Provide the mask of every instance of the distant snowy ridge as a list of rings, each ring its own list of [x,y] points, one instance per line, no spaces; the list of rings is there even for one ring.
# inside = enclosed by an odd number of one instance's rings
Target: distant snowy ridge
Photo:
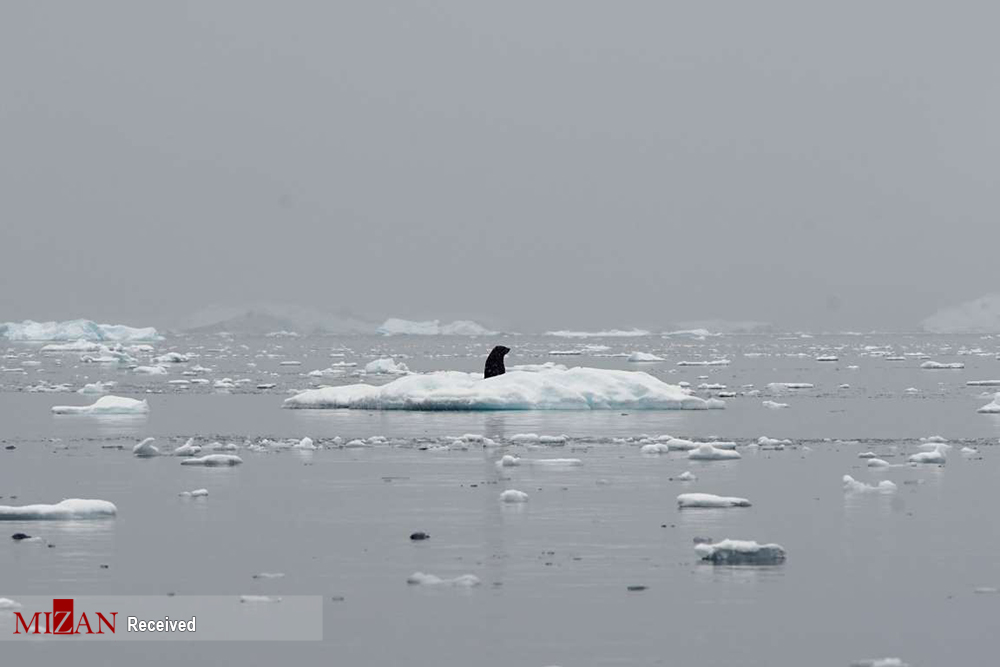
[[[1000,294],[991,294],[941,310],[921,322],[922,330],[932,333],[946,334],[967,333],[995,333],[1000,332]]]
[[[390,318],[377,328],[377,332],[386,335],[443,335],[470,336],[491,335],[496,333],[473,321],[465,320],[459,320],[443,325],[439,320],[419,321],[413,321],[396,318]]]
[[[649,374],[641,372],[586,368],[559,369],[554,368],[529,372],[512,370],[501,376],[484,379],[481,374],[452,371],[408,375],[381,386],[358,384],[308,390],[285,400],[285,408],[338,408],[380,410],[575,410],[630,409],[659,410],[724,408],[724,402],[714,399],[707,400],[691,395],[681,387],[665,383]]]
[[[136,328],[123,325],[99,324],[90,320],[79,319],[60,322],[39,322],[28,320],[19,323],[15,322],[0,323],[0,339],[4,338],[10,341],[83,341],[121,342],[159,340],[163,338],[154,327]]]
[[[611,337],[639,337],[653,335],[649,330],[635,329],[626,330],[612,329],[614,330],[592,331],[580,331],[566,330],[548,331],[543,335],[572,338]]]

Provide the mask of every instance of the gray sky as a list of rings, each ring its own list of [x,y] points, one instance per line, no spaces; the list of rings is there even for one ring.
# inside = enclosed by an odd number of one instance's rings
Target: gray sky
[[[0,319],[120,318],[163,325],[211,304],[291,302],[370,317],[473,318],[530,331],[558,327],[652,326],[703,318],[758,319],[793,328],[909,328],[937,308],[991,291],[997,240],[1000,91],[995,84],[1000,45],[995,34],[999,11],[938,3],[398,2],[7,2],[0,12]]]

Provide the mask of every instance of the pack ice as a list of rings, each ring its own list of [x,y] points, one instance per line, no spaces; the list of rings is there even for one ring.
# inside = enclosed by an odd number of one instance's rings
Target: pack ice
[[[103,500],[83,499],[66,499],[56,504],[39,504],[20,506],[0,506],[0,520],[72,520],[112,518],[116,516],[117,508],[113,503]]]
[[[632,409],[661,410],[723,408],[725,403],[716,399],[705,400],[690,394],[679,386],[668,384],[644,372],[576,367],[568,370],[553,368],[534,372],[513,371],[486,380],[480,374],[449,371],[405,376],[381,386],[361,384],[309,390],[284,400],[285,408],[340,408],[378,410],[565,410]]]
[[[0,337],[12,341],[113,341],[118,342],[162,339],[156,329],[151,327],[135,328],[123,325],[99,324],[89,320],[79,319],[60,322],[38,322],[27,320],[19,323],[15,322],[0,323]]]
[[[139,400],[125,397],[111,396],[103,396],[94,403],[87,406],[55,406],[51,409],[54,414],[67,415],[107,415],[130,414],[145,414],[149,412],[149,405],[145,399]]]

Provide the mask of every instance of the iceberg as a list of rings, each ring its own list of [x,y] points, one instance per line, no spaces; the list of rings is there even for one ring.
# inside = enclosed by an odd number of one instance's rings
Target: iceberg
[[[942,465],[946,463],[946,449],[947,445],[938,444],[933,451],[923,451],[909,456],[908,462],[918,464],[938,464]],[[868,465],[871,465],[871,462],[878,459],[871,459]]]
[[[68,343],[54,343],[43,346],[40,350],[43,353],[70,353],[93,352],[99,351],[103,346],[99,343],[80,339],[76,341]]]
[[[780,564],[786,560],[786,550],[779,544],[759,544],[753,541],[725,539],[716,543],[703,543],[695,545],[695,550],[700,559],[721,565],[767,565]]]
[[[339,408],[377,410],[569,410],[624,409],[660,410],[724,408],[724,402],[696,397],[676,385],[670,385],[644,372],[577,367],[567,370],[547,369],[534,372],[514,371],[485,380],[481,374],[449,371],[404,376],[380,387],[362,384],[308,390],[284,400],[285,408]]]
[[[447,324],[441,324],[439,320],[421,321],[412,321],[396,318],[389,318],[376,331],[384,335],[438,335],[471,336],[491,335],[495,333],[472,321],[460,320]]]
[[[39,504],[20,506],[6,506],[0,505],[0,520],[24,521],[31,520],[74,520],[114,518],[117,513],[117,507],[112,503],[104,500],[82,499],[66,499],[54,505],[46,504]]]
[[[544,335],[551,336],[571,338],[589,338],[612,337],[639,337],[652,335],[650,331],[639,329],[622,330],[616,329],[611,330],[597,331],[596,332],[564,330],[552,331],[545,332]]]
[[[897,490],[897,485],[888,480],[882,480],[876,485],[871,485],[855,480],[851,475],[844,475],[842,479],[843,483],[844,491],[850,493],[863,493],[867,492],[892,493]]]
[[[653,354],[638,351],[630,353],[626,360],[628,362],[659,362],[664,361],[664,359]]]
[[[712,494],[702,493],[685,493],[677,496],[678,508],[717,508],[740,507],[751,507],[750,501],[744,498],[734,497],[724,497]]]
[[[94,404],[87,406],[55,406],[51,409],[54,414],[65,415],[111,415],[134,414],[147,414],[150,409],[147,401],[109,395],[101,397]]]
[[[27,320],[19,323],[13,322],[0,323],[0,337],[12,341],[112,341],[116,342],[160,340],[162,338],[154,327],[137,328],[121,325],[99,324],[89,320],[79,319],[60,322],[38,322]]]
[[[709,443],[702,443],[696,448],[690,451],[688,455],[688,459],[693,460],[704,460],[708,461],[717,460],[730,460],[742,458],[741,454],[735,450],[718,448]]]
[[[181,461],[181,465],[218,466],[233,466],[244,463],[240,457],[235,455],[216,454],[206,455],[207,456],[186,458]]]
[[[964,369],[966,365],[962,362],[945,363],[929,360],[924,362],[920,366],[921,369],[934,370],[951,370]]]
[[[527,493],[517,490],[507,490],[501,493],[500,498],[501,502],[508,503],[525,503],[528,501],[529,497]]]

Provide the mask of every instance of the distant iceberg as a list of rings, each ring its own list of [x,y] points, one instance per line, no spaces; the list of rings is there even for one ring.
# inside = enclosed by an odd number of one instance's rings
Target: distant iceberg
[[[633,409],[662,410],[723,408],[722,401],[710,401],[691,395],[681,387],[665,383],[647,373],[579,367],[566,370],[556,368],[534,371],[510,371],[503,375],[484,380],[481,374],[450,371],[409,375],[380,386],[361,384],[309,390],[284,400],[285,408],[339,408],[379,410],[555,410]]]
[[[102,500],[80,499],[67,499],[53,505],[41,504],[18,506],[6,506],[0,505],[0,521],[5,520],[21,521],[32,520],[67,520],[112,518],[116,516],[117,508],[113,503]]]
[[[652,335],[650,331],[639,329],[624,330],[612,329],[614,330],[595,331],[591,332],[585,331],[559,330],[546,332],[545,335],[552,336],[572,338],[613,337],[638,337]]]
[[[89,320],[79,319],[61,322],[38,322],[27,320],[19,323],[13,322],[0,323],[0,337],[12,341],[104,341],[119,342],[159,340],[163,338],[153,327],[135,328],[123,325],[99,324]]]
[[[472,336],[491,335],[495,333],[475,322],[466,320],[460,320],[445,324],[441,324],[439,320],[421,321],[412,321],[395,318],[389,318],[376,330],[383,335],[439,335]]]
[[[930,333],[948,334],[963,333],[995,333],[1000,332],[1000,294],[992,294],[948,308],[943,309],[924,320],[921,325],[924,330]]]

